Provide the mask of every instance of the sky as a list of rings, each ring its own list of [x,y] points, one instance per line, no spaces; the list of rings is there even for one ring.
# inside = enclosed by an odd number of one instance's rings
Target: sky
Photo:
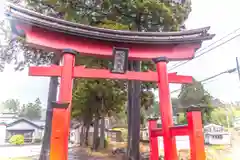
[[[208,26],[211,26],[210,32],[217,35],[213,40],[203,43],[202,48],[206,47],[210,44],[240,27],[239,17],[240,13],[239,7],[240,2],[237,0],[228,0],[227,2],[222,0],[192,0],[192,11],[186,23],[187,29],[191,29]],[[33,101],[39,97],[45,107],[47,100],[49,78],[43,77],[32,77],[28,76],[28,71],[27,67],[24,71],[19,72],[15,72],[12,66],[8,65],[4,71],[0,73],[0,103],[10,98],[19,99],[23,103],[27,103]],[[206,54],[183,65],[171,71],[178,72],[179,74],[190,75],[199,80],[201,80],[226,70],[236,67],[235,57],[240,56],[240,35],[239,37],[222,46],[211,51]],[[237,73],[233,73],[231,74],[225,74],[204,85],[205,89],[213,96],[227,102],[240,101],[240,82]],[[170,84],[171,91],[175,90],[180,88],[180,84]],[[239,31],[228,38],[235,36],[236,34],[240,34],[240,29]],[[169,70],[171,67],[175,63],[169,63]],[[177,96],[177,92],[171,96]],[[0,10],[0,14],[3,9],[1,6]],[[200,50],[196,55],[202,53]],[[4,17],[2,13],[0,17]]]

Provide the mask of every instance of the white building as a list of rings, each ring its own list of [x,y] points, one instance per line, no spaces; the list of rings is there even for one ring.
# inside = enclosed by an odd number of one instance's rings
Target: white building
[[[38,141],[42,139],[44,130],[44,126],[45,122],[43,121],[31,121],[27,119],[23,118],[19,118],[14,115],[16,114],[2,113],[0,116],[0,145],[3,144],[5,144],[11,137],[12,136],[18,134],[24,135],[25,139],[25,142],[34,142],[35,140],[39,140]]]
[[[205,144],[216,145],[227,145],[231,144],[231,135],[230,133],[225,131],[223,126],[218,125],[214,124],[210,124],[205,126],[204,127],[204,132]]]

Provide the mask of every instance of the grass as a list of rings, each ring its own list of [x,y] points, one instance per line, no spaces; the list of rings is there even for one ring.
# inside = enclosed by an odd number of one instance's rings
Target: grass
[[[208,146],[208,148],[215,150],[222,150],[226,149],[226,146],[224,145],[211,145],[213,146]]]

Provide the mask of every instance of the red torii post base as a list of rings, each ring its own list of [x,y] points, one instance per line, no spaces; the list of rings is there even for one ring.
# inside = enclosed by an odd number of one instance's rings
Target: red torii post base
[[[205,151],[204,141],[203,128],[201,114],[201,109],[197,107],[192,106],[187,109],[187,117],[188,125],[184,126],[169,127],[168,129],[171,137],[188,135],[189,136],[190,144],[190,150],[191,160],[205,160],[206,156]],[[163,129],[158,128],[154,128],[154,127],[152,124],[149,129],[149,133],[150,137],[148,137],[152,140],[149,142],[154,144],[150,144],[150,146],[158,149],[158,146],[154,145],[158,142],[157,141],[156,137],[161,136],[163,136]],[[155,152],[150,152],[150,155],[151,159],[149,160],[157,160],[159,155]],[[165,154],[165,159],[168,158]]]
[[[157,119],[159,118],[149,118],[148,121],[148,125],[149,131],[148,129],[149,136],[149,140],[150,156],[150,160],[158,160],[159,158],[158,142],[158,138],[151,135],[152,131],[151,133],[151,129],[156,128],[157,128]]]
[[[190,148],[191,160],[205,160],[206,158],[204,142],[204,138],[203,129],[201,112],[201,108],[195,107],[189,107],[187,111],[188,129],[188,133],[190,141]]]

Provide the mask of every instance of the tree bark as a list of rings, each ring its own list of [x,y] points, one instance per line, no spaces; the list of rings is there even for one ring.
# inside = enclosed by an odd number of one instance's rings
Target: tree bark
[[[100,146],[99,144],[100,149],[104,149],[105,147],[104,143],[105,145],[105,119],[103,116],[101,119],[100,134]]]
[[[90,124],[87,124],[85,132],[85,141],[84,142],[86,146],[90,145],[88,143],[89,134]]]
[[[132,105],[133,99],[132,100],[133,90],[133,81],[128,81],[128,100],[127,111],[128,131],[128,139],[127,154],[128,159],[130,159],[131,155],[132,147],[132,131],[131,133],[132,127],[132,109],[133,103]],[[132,71],[133,69],[133,62],[131,61],[129,61],[129,65],[128,67],[129,71]]]
[[[93,151],[97,151],[99,142],[99,135],[98,137],[99,133],[99,120],[97,117],[94,121],[94,127],[93,142]]]
[[[84,137],[85,129],[86,129],[84,125],[81,126],[80,139],[80,145],[81,147],[84,143]]]
[[[139,160],[140,158],[139,146],[140,142],[140,113],[141,103],[140,99],[141,87],[141,82],[139,81],[134,81],[133,84],[132,101],[132,111],[130,112],[135,113],[130,117],[132,118],[131,122],[132,124],[132,128],[131,132],[132,136],[132,146],[136,146],[134,147],[132,147],[132,153],[131,155],[132,159],[130,160]],[[141,62],[139,61],[134,61],[133,64],[133,70],[137,72],[141,71],[140,70],[140,66]]]

